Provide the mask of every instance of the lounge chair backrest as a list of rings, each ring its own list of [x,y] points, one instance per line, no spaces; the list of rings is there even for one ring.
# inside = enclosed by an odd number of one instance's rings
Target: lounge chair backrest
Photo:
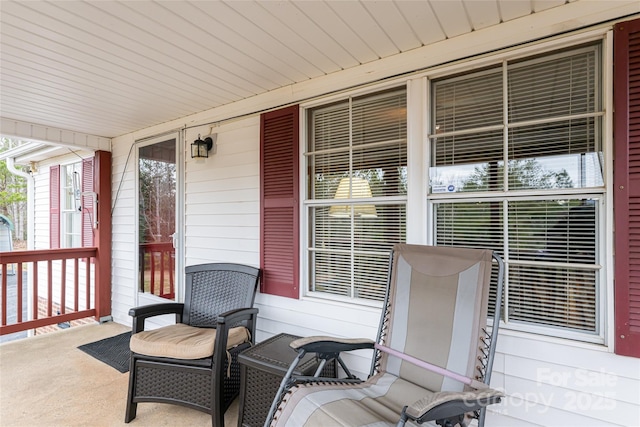
[[[382,321],[378,342],[393,349],[474,379],[478,373],[478,361],[482,345],[478,338],[484,336],[482,329],[486,327],[487,305],[491,275],[492,252],[488,250],[446,247],[436,247],[401,244],[394,247],[390,285],[386,303],[386,313]],[[396,357],[391,357],[385,353],[379,353],[373,369],[385,371],[425,388],[436,391],[461,391],[465,388],[462,383],[426,370]]]

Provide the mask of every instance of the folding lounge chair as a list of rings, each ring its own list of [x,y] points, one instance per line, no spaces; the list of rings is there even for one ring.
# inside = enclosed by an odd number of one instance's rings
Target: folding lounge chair
[[[502,295],[503,263],[500,257],[489,250],[400,244],[395,246],[391,256],[389,284],[377,340],[355,339],[337,339],[329,337],[307,337],[292,342],[291,347],[298,351],[298,356],[291,365],[272,404],[265,426],[323,427],[336,426],[383,426],[430,423],[444,426],[467,425],[471,418],[478,418],[480,427],[484,424],[484,407],[499,402],[504,394],[488,387],[495,348]],[[291,377],[296,365],[307,352],[314,352],[327,361],[335,357],[346,374],[346,378],[340,380],[314,377]],[[340,357],[340,352],[366,348],[374,349],[370,376],[365,382],[355,378]],[[497,281],[494,303],[493,325],[489,334],[486,327],[491,276]]]

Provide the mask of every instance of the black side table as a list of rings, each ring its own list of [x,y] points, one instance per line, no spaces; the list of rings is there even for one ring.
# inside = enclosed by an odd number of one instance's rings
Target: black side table
[[[301,337],[293,335],[281,333],[258,344],[242,352],[238,357],[241,375],[240,398],[238,427],[262,427],[268,414],[270,407],[284,375],[297,354],[289,345],[294,340]],[[294,375],[313,375],[320,361],[314,354],[307,354],[294,371]],[[336,362],[333,360],[326,363],[322,372],[322,376],[336,378]]]

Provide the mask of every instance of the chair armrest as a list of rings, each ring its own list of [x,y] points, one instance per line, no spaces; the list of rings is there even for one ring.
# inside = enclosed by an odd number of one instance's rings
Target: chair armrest
[[[234,309],[218,315],[217,322],[219,324],[226,324],[229,328],[242,321],[250,320],[256,316],[259,311],[257,308],[241,308],[237,309]]]
[[[406,413],[412,420],[417,420],[420,424],[427,421],[445,419],[481,409],[486,406],[500,402],[504,395],[501,391],[489,388],[478,390],[471,390],[459,392],[438,392],[428,397],[419,400],[406,408]]]
[[[250,341],[252,345],[255,343],[255,334],[257,315],[259,311],[257,308],[240,308],[238,309],[234,309],[218,315],[217,322],[217,327],[218,331],[224,331],[222,335],[226,345],[226,338],[229,329],[243,323],[250,333]]]
[[[233,327],[246,322],[245,326],[249,332],[249,341],[252,346],[255,342],[255,333],[258,308],[241,308],[239,309],[234,309],[218,315],[217,319],[216,334],[213,358],[213,364],[221,369],[224,364],[227,352],[217,349],[227,349],[228,338],[229,330]]]
[[[353,380],[359,379],[352,373],[341,357],[341,353],[355,350],[366,349],[375,349],[375,341],[364,338],[341,338],[326,336],[311,336],[294,340],[290,343],[290,347],[297,351],[300,357],[295,360],[297,361],[308,352],[315,353],[318,358],[327,361],[334,359],[343,370],[347,378]],[[314,376],[319,375],[319,371]]]
[[[160,303],[158,304],[154,304],[132,308],[129,311],[129,315],[133,317],[132,333],[140,332],[144,330],[145,320],[148,318],[161,315],[172,314],[176,314],[176,322],[181,322],[184,308],[184,304],[180,303]]]
[[[286,390],[298,382],[303,383],[315,382],[347,384],[355,384],[363,382],[352,374],[340,356],[341,352],[363,349],[374,349],[375,343],[373,340],[362,338],[341,338],[326,336],[310,336],[293,340],[289,345],[293,349],[298,352],[297,356],[289,366],[287,371],[282,379],[278,390],[271,405],[265,423],[266,427],[272,418],[279,403],[283,398]],[[316,370],[314,376],[300,376],[294,375],[294,371],[307,353],[314,353],[321,361]],[[346,375],[346,378],[338,379],[320,377],[321,371],[325,363],[331,359],[335,359]]]
[[[339,353],[345,351],[349,351],[363,349],[373,349],[375,343],[373,340],[362,338],[341,338],[325,336],[312,336],[308,337],[300,338],[290,342],[290,347],[297,351],[305,350],[305,352],[324,353]]]

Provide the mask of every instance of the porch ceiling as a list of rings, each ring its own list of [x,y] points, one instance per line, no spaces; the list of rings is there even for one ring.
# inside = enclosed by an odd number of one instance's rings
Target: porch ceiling
[[[586,0],[528,0],[310,1],[11,1],[3,0],[0,5],[0,117],[28,124],[37,124],[105,138],[114,137],[326,75],[353,68],[463,34],[515,20],[547,9],[568,7],[570,3]]]

